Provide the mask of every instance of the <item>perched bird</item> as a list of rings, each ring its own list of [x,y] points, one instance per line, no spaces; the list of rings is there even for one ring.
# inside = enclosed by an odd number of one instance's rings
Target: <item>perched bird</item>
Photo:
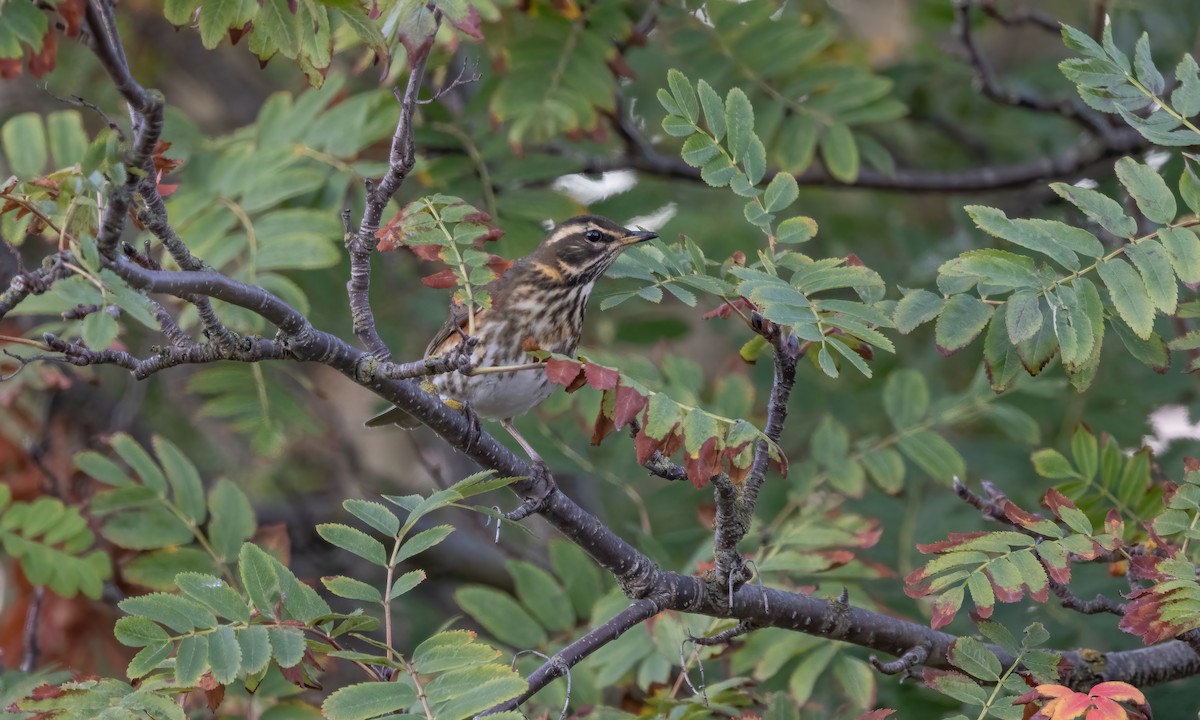
[[[655,232],[630,230],[606,218],[588,215],[568,219],[552,229],[532,254],[516,262],[503,276],[487,286],[493,307],[474,311],[473,326],[477,342],[471,354],[471,371],[434,374],[424,385],[450,404],[463,404],[480,417],[498,420],[537,464],[543,464],[541,458],[510,422],[545,400],[554,389],[543,368],[489,372],[487,368],[528,364],[528,351],[539,350],[568,355],[574,353],[581,334],[586,306],[595,282],[627,247],[658,237]],[[451,307],[450,316],[425,350],[425,358],[442,356],[460,348],[470,326],[467,307],[457,304]],[[395,407],[365,422],[368,428],[394,424],[411,429],[420,423],[405,411]]]

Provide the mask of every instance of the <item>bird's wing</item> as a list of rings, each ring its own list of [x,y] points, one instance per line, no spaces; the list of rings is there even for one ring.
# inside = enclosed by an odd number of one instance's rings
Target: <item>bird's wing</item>
[[[458,303],[453,303],[450,307],[450,311],[446,320],[427,346],[424,357],[435,357],[440,356],[457,345],[460,340],[460,331],[465,336],[468,328],[468,311],[465,305]],[[487,310],[477,310],[475,314],[476,325],[478,323]]]

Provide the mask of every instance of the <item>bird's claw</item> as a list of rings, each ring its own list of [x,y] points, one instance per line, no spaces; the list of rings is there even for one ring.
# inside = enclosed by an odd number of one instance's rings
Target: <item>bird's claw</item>
[[[558,489],[553,477],[542,459],[538,457],[532,461],[533,472],[529,475],[534,487],[537,496],[526,498],[521,505],[505,514],[506,519],[515,522],[522,520],[534,514],[538,514],[546,509],[549,499]]]
[[[464,404],[461,409],[465,417],[468,426],[464,438],[463,450],[469,452],[480,438],[483,434],[480,416],[468,405]]]

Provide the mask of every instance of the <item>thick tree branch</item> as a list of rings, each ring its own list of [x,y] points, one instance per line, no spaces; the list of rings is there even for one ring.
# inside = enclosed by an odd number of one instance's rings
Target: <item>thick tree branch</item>
[[[830,176],[822,167],[815,166],[795,177],[800,185],[913,192],[976,192],[1025,187],[1033,183],[1059,178],[1070,179],[1089,170],[1094,165],[1145,149],[1150,144],[1135,129],[1125,127],[1116,129],[1105,139],[1089,138],[1058,153],[1011,165],[987,166],[958,171],[919,170],[899,168],[891,175],[863,167],[853,183],[845,183]],[[582,172],[602,172],[625,169],[633,169],[668,178],[676,178],[701,183],[700,169],[689,166],[681,160],[660,153],[647,143],[647,148],[637,149],[624,155],[611,158],[595,158],[585,162]],[[778,172],[770,169],[763,178],[767,182]]]

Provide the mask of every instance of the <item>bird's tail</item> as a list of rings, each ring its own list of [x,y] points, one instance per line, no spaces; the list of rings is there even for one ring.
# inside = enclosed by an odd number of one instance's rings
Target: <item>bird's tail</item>
[[[397,407],[392,407],[386,411],[367,420],[364,425],[369,428],[383,427],[391,425],[395,425],[407,430],[415,429],[422,424],[419,420],[407,412]]]

